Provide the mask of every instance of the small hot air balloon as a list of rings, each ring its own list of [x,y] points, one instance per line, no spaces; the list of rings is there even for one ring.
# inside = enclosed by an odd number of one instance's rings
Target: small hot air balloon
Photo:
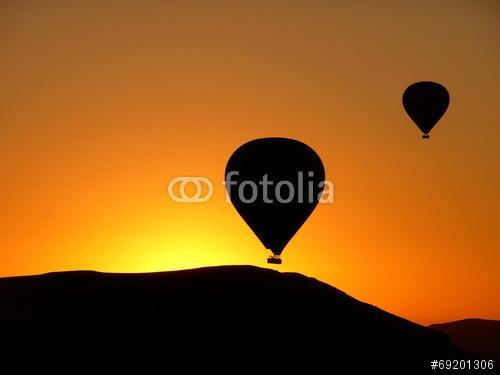
[[[410,117],[424,134],[421,138],[428,139],[429,133],[446,111],[448,107],[450,99],[447,89],[439,83],[427,81],[422,81],[411,85],[404,91],[402,99],[404,108]]]
[[[271,250],[273,255],[268,258],[268,263],[281,264],[281,254],[287,244],[314,210],[320,199],[324,187],[325,171],[321,160],[314,150],[300,141],[284,138],[264,138],[251,141],[240,146],[231,156],[227,164],[225,172],[225,182],[228,195],[235,208],[266,248]]]

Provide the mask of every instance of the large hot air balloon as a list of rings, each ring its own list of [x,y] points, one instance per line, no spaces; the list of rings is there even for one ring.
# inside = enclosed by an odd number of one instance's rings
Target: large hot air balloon
[[[231,156],[226,166],[225,175],[226,188],[230,199],[237,211],[257,236],[266,248],[271,250],[273,255],[268,258],[268,263],[281,264],[280,255],[287,244],[313,211],[320,199],[324,187],[325,171],[321,160],[314,150],[305,144],[296,140],[284,138],[264,138],[251,141],[240,146]]]
[[[428,139],[429,133],[447,110],[450,100],[448,91],[445,87],[438,83],[427,81],[422,81],[410,85],[405,91],[402,98],[403,104],[406,111],[410,117],[424,134],[421,138]]]

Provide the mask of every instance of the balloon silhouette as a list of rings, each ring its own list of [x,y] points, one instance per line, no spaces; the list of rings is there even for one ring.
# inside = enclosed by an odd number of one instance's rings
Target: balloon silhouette
[[[272,251],[273,255],[268,258],[268,263],[282,264],[280,256],[284,248],[310,215],[319,201],[324,187],[325,171],[321,160],[314,150],[305,144],[296,140],[284,138],[263,138],[250,141],[240,146],[231,156],[226,166],[225,175],[226,189],[229,197],[235,208],[266,248]]]
[[[408,87],[403,94],[402,100],[405,109],[409,116],[416,124],[423,133],[422,138],[426,139],[430,138],[428,134],[447,110],[450,100],[448,91],[445,87],[438,83],[427,81],[423,81],[412,84]]]

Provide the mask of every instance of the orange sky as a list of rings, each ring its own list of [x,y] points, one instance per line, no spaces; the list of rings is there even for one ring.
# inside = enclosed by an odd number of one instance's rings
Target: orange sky
[[[202,2],[118,1],[4,1],[0,5],[0,208],[0,277],[77,269],[124,272],[155,271],[224,264],[250,264],[265,267],[268,253],[231,206],[225,203],[221,182],[227,159],[240,144],[258,137],[279,136],[299,139],[314,148],[323,160],[328,178],[335,183],[335,204],[320,205],[287,247],[280,270],[299,272],[326,281],[355,297],[412,320],[425,324],[469,317],[500,318],[500,246],[499,233],[500,186],[499,119],[500,6],[494,1],[375,1],[362,5],[331,1]],[[400,96],[407,85],[420,80],[434,80],[445,85],[451,94],[451,106],[426,143],[403,110]],[[214,199],[202,204],[173,204],[165,192],[170,178],[180,175],[201,175],[217,182]]]

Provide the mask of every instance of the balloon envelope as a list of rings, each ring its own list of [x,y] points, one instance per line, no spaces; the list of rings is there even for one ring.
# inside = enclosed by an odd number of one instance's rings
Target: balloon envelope
[[[427,139],[427,135],[440,119],[447,110],[450,100],[448,91],[445,87],[438,83],[426,81],[411,84],[405,91],[402,98],[403,104],[406,111],[410,117],[424,134]]]
[[[239,147],[231,156],[227,164],[225,172],[226,180],[226,188],[231,201],[238,212],[264,245],[276,255],[280,255],[286,245],[310,215],[316,206],[321,196],[325,174],[324,168],[321,160],[314,150],[305,144],[296,140],[284,138],[263,138],[251,141]]]

